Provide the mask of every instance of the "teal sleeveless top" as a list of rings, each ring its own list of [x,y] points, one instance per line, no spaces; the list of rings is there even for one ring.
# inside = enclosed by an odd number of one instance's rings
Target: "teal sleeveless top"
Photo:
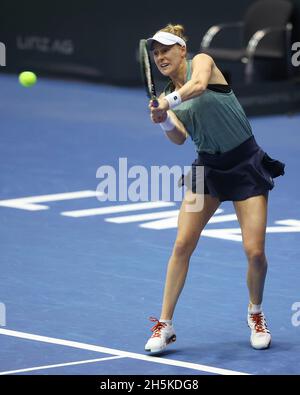
[[[210,89],[208,84],[208,88],[200,95],[192,99],[183,102],[172,110],[184,125],[188,133],[195,144],[197,153],[204,152],[213,154],[226,152],[236,147],[252,136],[252,130],[244,111],[232,90],[227,93],[216,92]],[[191,80],[191,60],[187,60],[187,72],[186,81]],[[166,95],[172,92],[175,88],[170,80],[164,91]]]

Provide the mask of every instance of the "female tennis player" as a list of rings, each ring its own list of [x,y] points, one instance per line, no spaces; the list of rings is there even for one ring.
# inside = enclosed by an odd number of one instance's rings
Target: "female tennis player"
[[[187,60],[187,49],[183,26],[169,24],[147,40],[157,68],[165,76],[171,80],[158,100],[160,106],[154,107],[149,103],[152,121],[160,125],[170,140],[176,144],[183,144],[189,135],[195,144],[198,155],[192,166],[192,183],[187,183],[184,175],[181,182],[188,187],[178,217],[178,233],[168,265],[160,319],[150,317],[155,324],[151,329],[153,333],[145,345],[145,350],[155,354],[164,350],[168,344],[177,339],[172,321],[175,307],[185,282],[191,256],[197,244],[202,231],[219,206],[222,201],[232,201],[241,227],[243,245],[248,262],[247,283],[249,293],[248,322],[251,332],[250,341],[253,348],[264,349],[270,347],[271,337],[262,308],[263,293],[267,267],[267,261],[265,253],[265,241],[267,214],[268,193],[274,186],[273,178],[284,174],[284,164],[269,157],[257,144],[246,116],[233,91],[211,57],[203,53],[198,54],[191,60]],[[195,212],[187,209],[198,194],[196,173],[197,166],[204,166],[203,209]]]

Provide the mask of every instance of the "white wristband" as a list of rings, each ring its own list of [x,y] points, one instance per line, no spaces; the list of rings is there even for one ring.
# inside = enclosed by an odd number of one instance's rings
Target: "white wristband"
[[[182,100],[180,94],[179,95],[178,91],[175,91],[169,94],[164,97],[168,102],[169,104],[169,108],[171,109],[181,104]]]
[[[168,113],[166,120],[164,122],[160,123],[159,124],[163,130],[167,132],[168,131],[170,131],[175,128],[175,125],[172,120],[169,114]]]

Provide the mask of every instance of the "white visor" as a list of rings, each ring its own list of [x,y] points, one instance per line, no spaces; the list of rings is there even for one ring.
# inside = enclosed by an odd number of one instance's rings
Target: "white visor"
[[[147,39],[147,43],[151,51],[153,48],[153,44],[155,41],[165,45],[171,45],[178,44],[185,48],[186,44],[184,40],[178,36],[171,33],[160,31],[159,32],[155,34],[152,38]]]

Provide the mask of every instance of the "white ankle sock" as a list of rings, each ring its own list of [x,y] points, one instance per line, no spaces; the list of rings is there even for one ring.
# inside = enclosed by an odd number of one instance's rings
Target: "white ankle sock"
[[[261,304],[257,305],[253,304],[250,302],[249,301],[248,312],[251,314],[256,314],[261,312],[262,310]]]
[[[172,325],[172,320],[168,320],[160,319],[159,321],[163,323],[168,323],[166,324]]]

